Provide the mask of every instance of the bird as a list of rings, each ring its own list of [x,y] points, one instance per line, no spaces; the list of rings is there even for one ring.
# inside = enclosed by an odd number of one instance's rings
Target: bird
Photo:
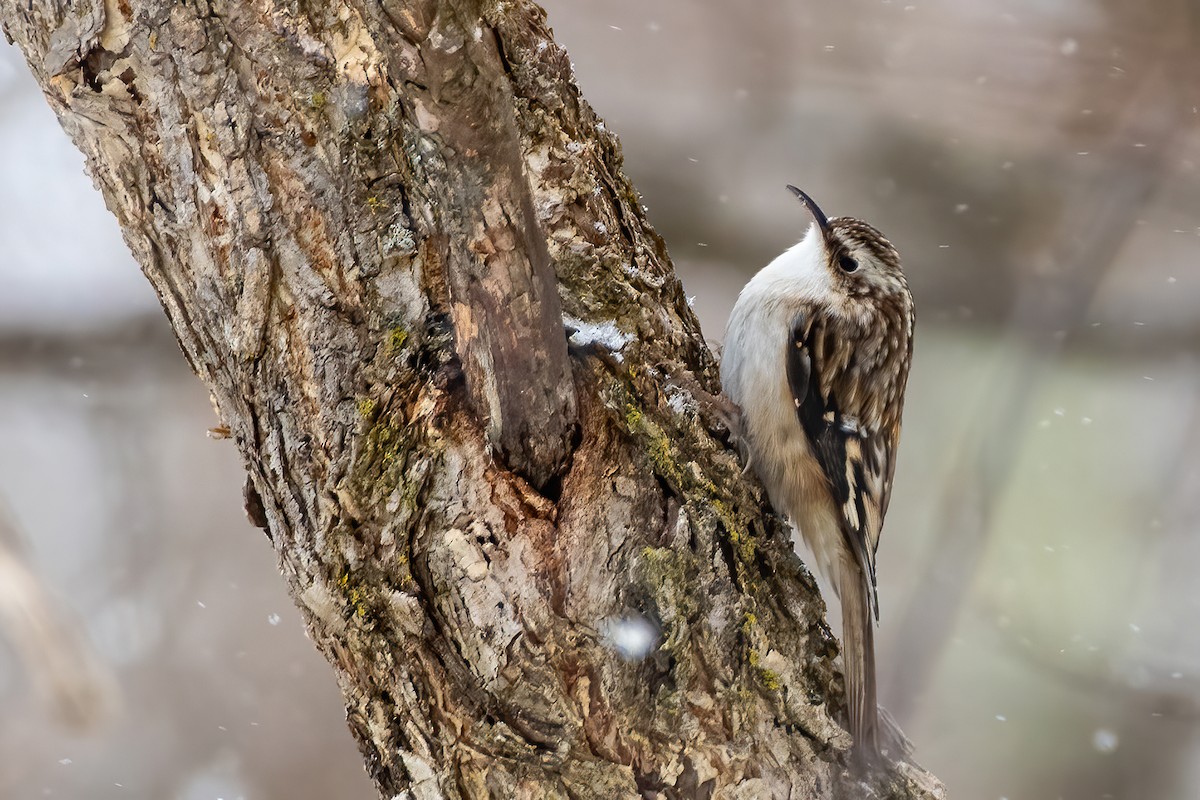
[[[740,409],[738,437],[775,510],[787,517],[812,552],[819,572],[829,581],[842,604],[842,646],[848,721],[855,756],[868,762],[877,762],[893,732],[885,716],[882,733],[875,685],[874,626],[879,621],[875,557],[893,483],[906,385],[911,362],[915,312],[914,302],[895,247],[873,225],[851,217],[828,218],[806,192],[788,185],[813,219],[801,240],[761,269],[740,292],[727,324],[721,368],[722,391]]]

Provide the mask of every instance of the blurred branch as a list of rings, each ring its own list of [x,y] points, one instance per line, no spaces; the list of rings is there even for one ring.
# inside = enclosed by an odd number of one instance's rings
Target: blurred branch
[[[0,501],[0,631],[7,635],[23,662],[27,676],[50,702],[60,720],[74,728],[92,728],[113,714],[118,701],[117,688],[111,673],[94,652],[85,635],[29,568],[20,551],[20,538],[12,518],[4,504]]]
[[[1045,677],[1061,685],[1063,689],[1083,695],[1133,705],[1143,711],[1182,720],[1200,721],[1200,679],[1157,666],[1150,675],[1134,675],[1110,661],[1101,669],[1086,669],[1056,657],[1060,651],[1049,643],[1016,638],[1010,629],[999,629],[1006,643],[1005,652],[1012,653]],[[1139,666],[1131,658],[1127,663],[1131,666]]]
[[[895,673],[888,693],[893,711],[901,720],[912,717],[914,702],[930,679],[978,569],[991,531],[995,499],[1002,493],[1017,460],[1036,387],[1049,375],[1065,342],[1082,327],[1092,301],[1137,222],[1140,211],[1170,173],[1185,109],[1180,97],[1180,75],[1194,73],[1194,57],[1188,49],[1167,50],[1130,97],[1118,126],[1108,135],[1106,145],[1069,178],[1072,184],[1092,187],[1077,193],[1088,199],[1067,208],[1057,221],[1054,238],[1024,266],[1006,334],[1026,356],[998,366],[982,404],[969,416],[976,426],[963,440],[951,462],[934,522],[935,534],[917,588],[896,630],[898,661],[911,667]],[[1132,141],[1146,144],[1130,154]]]

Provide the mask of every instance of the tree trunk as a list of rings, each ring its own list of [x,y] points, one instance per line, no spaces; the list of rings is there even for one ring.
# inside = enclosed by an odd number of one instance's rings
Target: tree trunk
[[[821,600],[781,524],[729,448],[709,393],[717,393],[716,368],[666,255],[621,167],[620,146],[578,94],[566,52],[553,42],[541,9],[527,0],[355,0],[333,3],[136,0],[23,0],[0,5],[3,28],[24,54],[156,290],[188,360],[207,386],[247,465],[249,502],[267,529],[313,640],[335,668],[367,767],[384,798],[786,798],[941,796],[937,781],[909,763],[860,779],[848,770],[842,687]]]

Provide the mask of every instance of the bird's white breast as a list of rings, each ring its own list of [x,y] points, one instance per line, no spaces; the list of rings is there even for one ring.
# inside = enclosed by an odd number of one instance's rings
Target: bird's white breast
[[[789,440],[799,433],[803,441],[787,379],[786,359],[791,337],[791,328],[802,310],[829,305],[833,289],[819,232],[813,226],[803,240],[782,254],[755,275],[741,292],[732,311],[726,332],[721,372],[724,392],[743,410],[743,424],[752,439],[752,447],[769,448],[774,437],[766,435],[788,433]]]
[[[827,499],[826,481],[798,419],[787,375],[787,352],[791,344],[791,328],[802,311],[832,306],[834,289],[826,263],[820,236],[813,228],[801,242],[784,253],[755,275],[742,291],[731,314],[725,337],[721,372],[723,390],[741,409],[742,435],[749,451],[750,463],[767,490],[774,508],[790,517],[815,549],[825,550],[809,537],[821,530],[836,529],[835,510]]]

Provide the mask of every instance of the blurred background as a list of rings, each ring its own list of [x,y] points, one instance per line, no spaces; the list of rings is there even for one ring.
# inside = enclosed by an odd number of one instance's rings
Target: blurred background
[[[629,172],[668,244],[708,336],[717,342],[737,292],[752,273],[800,237],[807,218],[783,184],[802,185],[829,213],[859,216],[878,226],[901,250],[919,308],[919,326],[895,491],[880,555],[880,697],[916,744],[916,756],[959,798],[1134,798],[1152,800],[1200,797],[1200,241],[1200,7],[1190,0],[727,2],[688,0],[550,0],[549,20],[572,55],[584,94],[622,139]],[[372,798],[329,670],[307,641],[264,537],[241,517],[241,469],[232,444],[205,436],[216,422],[203,388],[186,368],[155,300],[14,48],[0,44],[0,613],[0,798]],[[79,655],[59,671],[21,666],[35,644],[67,640]],[[44,594],[40,618],[1,591],[24,579]],[[86,731],[70,720],[97,712],[103,721]],[[37,688],[58,685],[59,705]]]

